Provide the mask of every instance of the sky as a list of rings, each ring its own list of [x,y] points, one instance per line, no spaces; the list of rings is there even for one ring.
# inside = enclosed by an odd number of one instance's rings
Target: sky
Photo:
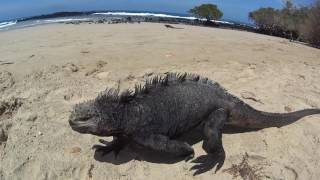
[[[197,5],[208,3],[216,4],[224,13],[223,19],[244,22],[248,22],[248,13],[253,10],[263,7],[267,7],[282,8],[284,0],[174,0],[103,0],[0,0],[0,21],[18,18],[51,13],[61,11],[76,11],[99,10],[128,10],[143,11],[166,12],[186,14],[188,10]],[[295,4],[300,5],[310,4],[313,0],[293,0]]]

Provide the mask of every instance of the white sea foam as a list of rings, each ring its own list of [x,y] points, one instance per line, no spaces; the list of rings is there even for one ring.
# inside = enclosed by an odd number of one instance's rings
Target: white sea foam
[[[19,24],[19,23],[17,24],[17,21],[4,22],[0,23],[0,30],[2,29],[9,28],[9,26],[12,26],[16,24],[18,25],[16,26],[20,28],[27,27],[29,27],[37,25],[46,24],[56,23],[65,22],[80,21],[84,21],[91,20],[88,18],[57,18],[55,19],[38,20],[27,22],[29,23],[23,23]]]
[[[194,17],[180,16],[179,16],[163,14],[151,13],[137,13],[121,12],[106,12],[104,13],[92,13],[95,15],[111,15],[128,16],[144,16],[149,17],[147,16],[160,17],[172,18],[187,19],[194,20],[198,18]]]
[[[228,24],[233,25],[234,23],[226,21],[214,20],[210,20],[213,22],[225,24]]]
[[[1,22],[0,25],[0,30],[11,28],[14,24],[15,25],[19,28],[27,27],[44,24],[58,23],[63,22],[82,21],[89,21],[93,19],[91,18],[52,18],[54,19],[35,20],[24,22],[19,23],[16,21]],[[199,18],[194,17],[182,16],[172,15],[157,13],[141,13],[121,12],[105,12],[103,13],[93,13],[93,15],[106,15],[113,16],[111,15],[118,16],[131,16],[150,17],[156,17],[173,18],[182,19],[195,20]],[[235,23],[225,21],[213,20],[212,21],[212,22],[228,24],[233,24]],[[201,21],[206,21],[206,19],[198,19]]]
[[[16,21],[11,21],[7,22],[4,22],[0,23],[0,29],[10,26],[14,25],[18,22]]]
[[[102,13],[92,13],[95,15],[110,15],[127,16],[142,16],[149,17],[147,16],[159,17],[172,18],[185,19],[194,20],[198,19],[202,21],[206,21],[206,19],[200,19],[195,17],[181,16],[170,15],[166,14],[150,13],[139,13],[121,12],[106,12]],[[213,22],[227,24],[234,24],[234,23],[226,21],[214,20],[210,20]]]
[[[67,22],[78,21],[87,21],[91,19],[87,18],[71,18],[65,19],[67,18],[64,18],[60,19],[56,19],[42,20],[38,20],[38,22],[51,23]]]

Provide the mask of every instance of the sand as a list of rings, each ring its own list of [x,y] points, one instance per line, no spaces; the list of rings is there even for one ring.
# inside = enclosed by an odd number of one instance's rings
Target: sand
[[[305,108],[320,107],[320,50],[279,38],[240,31],[191,26],[176,25],[184,29],[166,29],[162,24],[144,23],[140,24],[92,24],[70,25],[60,24],[41,26],[4,32],[0,32],[0,161],[0,179],[243,179],[317,179],[320,175],[320,115],[308,116],[293,124],[280,128],[269,128],[258,131],[223,135],[223,143],[226,153],[226,158],[223,167],[216,174],[214,170],[192,177],[193,171],[188,170],[195,164],[183,161],[173,162],[151,162],[128,150],[123,150],[115,160],[113,153],[100,158],[91,147],[99,141],[97,136],[79,134],[71,130],[68,123],[70,112],[75,104],[95,97],[106,88],[116,87],[119,81],[121,89],[130,88],[136,83],[142,83],[147,77],[168,72],[190,72],[200,74],[218,82],[231,92],[259,110],[278,112],[287,112]],[[200,142],[193,145],[197,157],[204,154]]]

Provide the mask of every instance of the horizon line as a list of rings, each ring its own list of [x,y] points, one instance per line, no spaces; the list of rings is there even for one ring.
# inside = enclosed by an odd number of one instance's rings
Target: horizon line
[[[190,13],[184,12],[186,13],[174,12],[156,11],[137,10],[87,10],[83,11],[53,11],[45,14],[41,14],[29,16],[21,17],[10,19],[0,19],[0,22],[16,21],[33,18],[49,15],[52,15],[58,13],[93,13],[91,14],[98,12],[126,12],[147,13],[155,13],[153,14],[161,13],[171,15],[169,14],[176,15],[184,15],[187,17],[194,17],[196,16],[191,16]],[[229,21],[239,23],[247,24],[249,25],[253,25],[253,23],[236,20],[222,18],[218,20]]]

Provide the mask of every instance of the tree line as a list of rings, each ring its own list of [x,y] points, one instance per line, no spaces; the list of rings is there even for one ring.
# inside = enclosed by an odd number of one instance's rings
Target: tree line
[[[256,10],[249,13],[249,17],[259,28],[257,31],[261,33],[277,36],[288,38],[291,40],[297,40],[309,43],[315,46],[320,47],[320,0],[318,0],[309,6],[302,6],[298,7],[294,5],[291,1],[287,1],[285,5],[282,9],[275,9],[270,7],[264,8],[260,8]]]
[[[296,40],[306,42],[318,47],[320,47],[320,0],[315,0],[314,4],[307,6],[302,6],[298,7],[294,5],[291,1],[286,1],[285,6],[281,9],[276,9],[269,7],[260,8],[256,10],[249,13],[249,19],[253,21],[258,28],[255,32],[276,36],[283,37],[287,38],[291,40]],[[209,20],[218,20],[223,16],[223,12],[214,4],[203,4],[193,8],[189,10],[189,12],[199,17],[208,19],[204,24],[210,25],[211,21]]]

